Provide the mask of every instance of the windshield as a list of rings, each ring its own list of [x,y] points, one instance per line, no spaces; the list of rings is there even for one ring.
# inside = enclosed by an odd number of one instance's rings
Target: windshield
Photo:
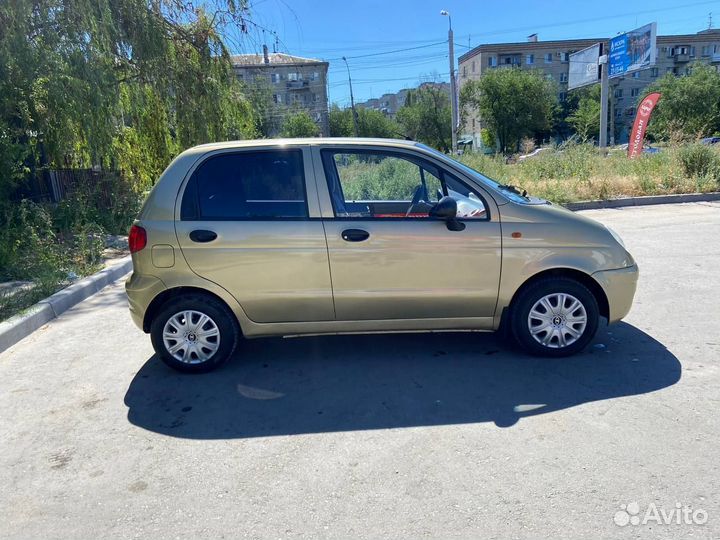
[[[522,195],[522,191],[517,190],[514,186],[506,185],[500,183],[488,177],[455,159],[442,153],[435,149],[421,143],[417,143],[417,146],[433,153],[447,160],[451,160],[454,166],[461,170],[469,176],[489,188],[502,193],[507,198],[515,202],[525,203],[529,201],[528,197]]]

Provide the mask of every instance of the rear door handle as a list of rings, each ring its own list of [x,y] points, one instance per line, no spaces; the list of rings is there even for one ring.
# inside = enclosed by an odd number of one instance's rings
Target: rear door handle
[[[207,230],[194,230],[190,232],[189,236],[192,241],[200,243],[205,243],[213,241],[217,238],[217,233],[213,231]]]
[[[352,242],[360,242],[365,240],[369,238],[370,234],[366,231],[361,229],[347,229],[341,232],[341,236],[345,241]]]

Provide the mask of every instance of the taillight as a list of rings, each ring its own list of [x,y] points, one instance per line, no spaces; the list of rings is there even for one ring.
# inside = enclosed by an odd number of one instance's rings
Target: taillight
[[[132,225],[130,231],[129,230],[128,243],[130,252],[133,253],[137,252],[141,250],[146,246],[147,242],[147,235],[145,229],[137,225]]]

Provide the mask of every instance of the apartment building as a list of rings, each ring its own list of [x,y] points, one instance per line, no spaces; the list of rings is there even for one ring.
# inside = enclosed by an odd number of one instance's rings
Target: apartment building
[[[357,106],[369,109],[379,110],[387,116],[394,118],[398,111],[404,105],[408,92],[413,89],[404,88],[395,93],[388,93],[384,94],[378,98],[372,98],[364,102],[356,104]],[[450,84],[445,82],[423,82],[417,88],[433,87],[438,88],[450,96]]]
[[[249,85],[265,84],[269,86],[275,106],[274,114],[279,118],[297,109],[307,111],[320,128],[324,136],[329,136],[327,77],[329,62],[280,53],[269,53],[267,47],[263,46],[263,55],[255,54],[232,55],[233,68],[239,80]]]
[[[610,79],[610,139],[619,144],[627,142],[635,115],[637,101],[644,93],[645,88],[667,72],[679,76],[687,74],[692,61],[702,61],[710,63],[716,68],[720,67],[720,29],[707,29],[694,34],[657,36],[657,64],[648,69],[630,74],[625,77]],[[567,83],[570,54],[597,43],[603,43],[607,51],[608,38],[570,40],[540,41],[534,33],[527,42],[480,45],[459,57],[459,88],[469,81],[480,78],[487,70],[505,67],[516,67],[522,69],[538,69],[557,82],[560,102],[568,97]],[[475,149],[480,147],[481,120],[476,111],[469,114],[465,125],[461,126],[462,133],[461,138],[471,140]]]

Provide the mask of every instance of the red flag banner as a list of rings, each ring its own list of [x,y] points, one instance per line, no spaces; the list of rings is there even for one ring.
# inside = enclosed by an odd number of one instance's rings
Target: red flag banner
[[[638,107],[628,146],[628,158],[634,158],[642,153],[644,139],[651,114],[662,94],[656,92],[649,94],[643,99]]]

